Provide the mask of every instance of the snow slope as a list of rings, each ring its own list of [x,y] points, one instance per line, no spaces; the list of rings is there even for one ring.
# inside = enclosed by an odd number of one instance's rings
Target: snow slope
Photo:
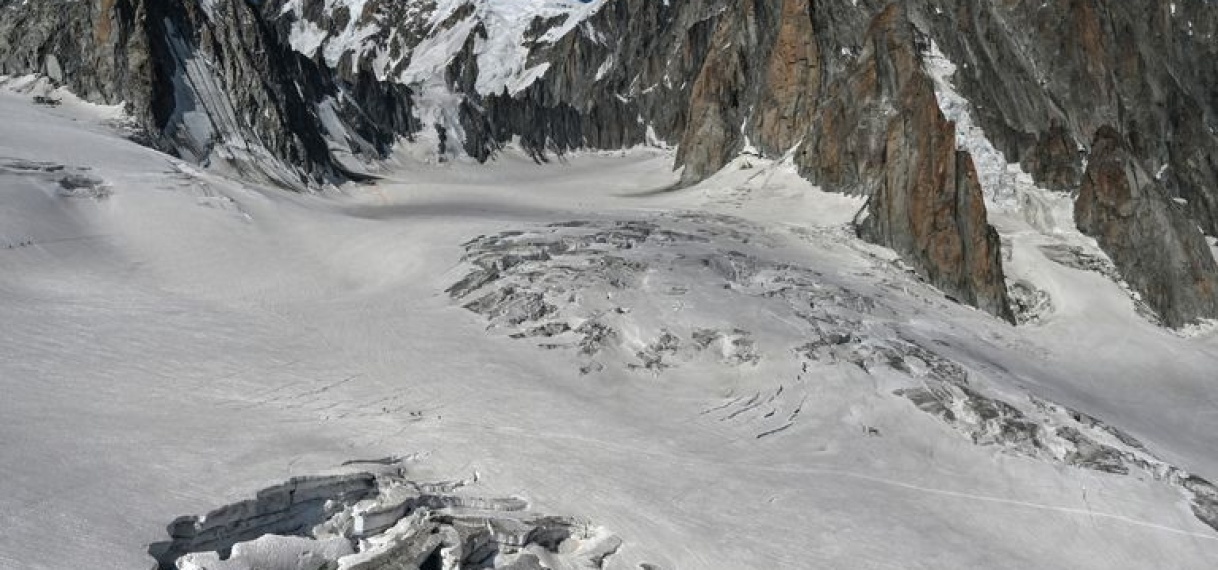
[[[530,45],[551,43],[569,34],[604,5],[605,0],[529,0],[497,1],[441,0],[429,2],[414,0],[387,6],[366,0],[327,0],[321,10],[321,16],[330,17],[339,12],[347,14],[340,30],[326,30],[308,18],[302,0],[289,0],[283,4],[280,14],[292,18],[291,46],[298,52],[313,58],[321,49],[325,63],[336,68],[343,58],[350,58],[353,66],[369,54],[377,64],[374,70],[381,78],[392,77],[401,83],[417,85],[443,79],[446,67],[477,28],[475,52],[479,70],[476,91],[482,95],[499,94],[505,89],[514,94],[527,87],[544,74],[546,66],[529,66]],[[418,26],[421,37],[417,45],[404,46],[395,42],[397,35],[414,26]],[[527,35],[535,21],[557,21],[535,38]],[[375,37],[390,29],[390,39]]]
[[[456,0],[389,2],[370,2],[366,0],[327,0],[316,10],[311,10],[300,0],[286,0],[279,9],[279,15],[290,24],[289,43],[294,50],[336,69],[348,64],[353,69],[369,68],[381,81],[392,81],[411,87],[413,111],[420,124],[426,126],[417,136],[416,152],[434,154],[442,147],[446,156],[432,156],[439,161],[462,155],[465,135],[460,108],[467,95],[454,90],[448,79],[450,63],[469,45],[479,73],[472,88],[480,95],[518,94],[546,75],[550,64],[529,61],[537,48],[553,43],[573,32],[595,34],[585,21],[605,4],[605,0],[542,0],[484,1]],[[442,145],[434,128],[441,127],[448,143]],[[337,148],[342,149],[344,137],[331,134]],[[367,165],[347,164],[361,172]],[[332,133],[350,131],[326,127]]]
[[[857,241],[845,227],[861,203],[806,186],[789,165],[744,157],[698,187],[670,192],[672,155],[659,150],[583,154],[544,168],[510,151],[494,164],[423,164],[400,156],[396,178],[321,195],[291,195],[216,176],[122,140],[94,109],[69,102],[58,108],[35,107],[25,95],[0,94],[0,440],[0,568],[147,568],[146,548],[176,516],[207,511],[295,475],[337,472],[346,460],[401,456],[418,479],[469,479],[489,496],[522,496],[542,511],[587,517],[625,541],[606,567],[715,568],[1211,568],[1218,557],[1218,532],[1198,520],[1177,480],[1155,476],[1155,464],[1217,478],[1218,336],[1181,338],[1140,318],[1127,294],[1104,276],[1051,261],[1031,233],[1015,244],[1012,264],[1053,298],[1054,308],[1037,323],[1015,328],[943,299],[881,249]],[[968,370],[967,389],[1025,410],[1029,420],[1054,429],[1069,427],[1114,447],[1126,445],[1062,411],[1077,409],[1145,443],[1147,465],[1124,475],[1070,465],[1051,446],[1029,450],[984,439],[995,435],[924,411],[897,391],[932,385],[957,395],[942,372]],[[467,298],[445,292],[477,270],[476,261],[539,247],[558,252],[516,262]],[[559,319],[570,326],[596,321],[615,330],[586,355],[579,336],[512,336]],[[552,313],[526,303],[463,307],[500,285],[540,292]],[[799,352],[821,331],[842,342]]]

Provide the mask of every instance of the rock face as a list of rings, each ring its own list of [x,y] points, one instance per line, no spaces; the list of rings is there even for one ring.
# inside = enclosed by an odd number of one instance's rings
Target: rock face
[[[1218,15],[1212,3],[1201,0],[1147,4],[1105,0],[1074,0],[1047,4],[1028,2],[921,2],[928,6],[942,4],[941,14],[927,19],[939,44],[963,70],[956,79],[992,142],[1012,160],[1021,162],[1042,184],[1063,189],[1074,189],[1083,170],[1078,150],[1087,148],[1098,129],[1109,124],[1130,135],[1130,152],[1154,174],[1163,169],[1163,186],[1172,196],[1188,199],[1187,213],[1209,234],[1215,234],[1215,191],[1218,108],[1213,87],[1218,79]]]
[[[253,2],[155,2],[143,0],[96,0],[87,2],[0,3],[0,74],[42,73],[91,100],[112,104],[123,102],[147,133],[152,145],[195,162],[222,166],[249,177],[300,189],[311,182],[364,177],[357,157],[380,159],[399,135],[408,136],[418,129],[411,111],[410,91],[405,86],[381,82],[363,71],[341,76],[290,50]]]
[[[995,149],[1033,175],[1039,185],[1068,192],[1078,189],[1092,137],[1105,124],[1128,134],[1128,154],[1156,177],[1167,197],[1185,200],[1183,214],[1210,235],[1218,235],[1218,44],[1218,12],[1206,0],[1183,0],[1149,6],[1116,0],[1072,0],[1056,3],[985,0],[709,0],[701,3],[634,0],[479,2],[468,0],[269,0],[257,2],[114,0],[24,2],[0,0],[0,74],[42,73],[92,100],[127,103],[156,146],[200,163],[217,165],[289,186],[366,176],[397,139],[419,140],[442,161],[460,153],[485,161],[514,139],[538,160],[576,148],[619,148],[649,142],[676,143],[684,183],[694,183],[717,171],[747,145],[775,158],[789,153],[804,175],[827,189],[870,195],[870,215],[861,235],[896,249],[947,294],[1007,318],[1001,273],[970,158],[953,153],[950,123],[935,112],[922,56],[932,41],[958,69],[952,80]]]
[[[1075,207],[1075,217],[1080,230],[1096,238],[1128,282],[1163,319],[1168,326],[1180,326],[1202,318],[1218,318],[1218,267],[1203,236],[1185,213],[1183,206],[1171,200],[1163,186],[1145,171],[1134,157],[1125,139],[1112,127],[1101,127],[1092,145],[1092,154]]]
[[[1011,321],[999,252],[998,236],[988,224],[980,185],[969,154],[956,152],[955,129],[938,108],[932,80],[923,68],[920,49],[926,41],[915,28],[908,8],[893,3],[870,20],[861,49],[838,43],[862,22],[843,5],[785,0],[781,12],[772,12],[773,3],[740,2],[719,17],[709,52],[692,89],[688,123],[678,156],[686,181],[693,182],[719,169],[748,140],[771,154],[783,154],[798,146],[794,159],[804,175],[829,188],[866,194],[872,197],[859,234],[903,254],[930,282],[962,301]],[[755,65],[757,44],[762,45],[764,66]]]
[[[55,1],[30,3],[10,1],[0,3],[0,74],[43,73],[52,80],[69,85],[79,95],[90,100],[112,103],[129,100],[135,108],[147,108],[151,95],[151,67],[147,34],[142,32],[142,23],[148,19],[144,4],[127,0],[100,0],[88,2]]]
[[[1116,0],[1075,0],[1048,4],[1028,2],[920,2],[926,15],[939,3],[941,9],[925,19],[937,42],[960,68],[954,80],[992,143],[1012,162],[1019,162],[1044,187],[1074,191],[1084,184],[1085,155],[1099,151],[1091,145],[1101,127],[1110,126],[1125,136],[1123,161],[1142,172],[1134,193],[1156,197],[1124,218],[1109,218],[1106,230],[1079,219],[1079,226],[1095,236],[1104,231],[1124,245],[1100,238],[1125,278],[1170,327],[1211,314],[1215,296],[1209,276],[1214,258],[1208,248],[1198,246],[1195,226],[1208,235],[1218,235],[1218,90],[1218,41],[1218,14],[1212,2],[1129,3]],[[1167,259],[1155,260],[1132,251],[1138,249],[1145,254],[1170,243]],[[1091,201],[1079,205],[1076,212],[1095,211]]]
[[[938,110],[931,80],[922,67],[920,51],[924,44],[913,23],[914,12],[898,4],[827,2],[801,0],[716,2],[674,6],[634,0],[611,0],[587,21],[598,34],[572,34],[535,56],[553,64],[549,73],[505,106],[503,97],[481,98],[477,120],[465,120],[467,136],[476,124],[490,135],[465,139],[470,154],[494,152],[468,146],[471,139],[498,145],[517,132],[535,153],[584,146],[616,146],[644,142],[647,128],[659,138],[679,144],[677,159],[686,183],[696,182],[720,169],[747,144],[757,145],[765,154],[779,156],[799,147],[794,159],[806,176],[828,188],[872,195],[870,223],[862,227],[862,236],[900,251],[926,278],[952,296],[1010,321],[996,235],[988,226],[977,176],[967,156],[956,157],[953,127]],[[504,124],[562,125],[537,131],[499,128]]]
[[[867,215],[859,225],[860,236],[894,249],[912,262],[933,284],[962,301],[1013,322],[1001,265],[999,236],[988,224],[981,186],[970,154],[956,149],[955,126],[945,118],[936,101],[932,79],[923,71],[917,46],[919,37],[903,10],[894,4],[877,18],[868,33],[866,45],[853,72],[824,113],[823,124],[827,126],[799,156],[804,169],[815,179],[861,186],[871,195]],[[863,159],[868,166],[853,172],[841,168],[845,156]]]

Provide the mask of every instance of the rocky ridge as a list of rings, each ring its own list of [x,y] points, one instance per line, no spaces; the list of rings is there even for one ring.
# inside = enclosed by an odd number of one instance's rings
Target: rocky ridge
[[[962,148],[954,120],[939,109],[927,63],[932,46],[957,66],[951,79],[1000,159],[1019,166],[1041,187],[1068,192],[1080,187],[1095,133],[1108,124],[1127,139],[1129,160],[1156,177],[1164,195],[1179,202],[1182,215],[1161,218],[1175,236],[1218,233],[1218,101],[1211,88],[1218,76],[1213,38],[1218,17],[1210,2],[1193,0],[1147,8],[1109,0],[1075,0],[1061,4],[951,0],[885,1],[735,0],[671,3],[630,0],[523,2],[512,6],[454,0],[404,2],[299,0],[157,3],[140,0],[100,0],[93,2],[0,3],[0,74],[41,72],[95,101],[127,102],[156,145],[195,161],[223,166],[289,186],[369,176],[397,139],[419,140],[441,160],[463,154],[485,161],[514,139],[540,161],[571,149],[673,143],[685,183],[697,182],[748,148],[770,157],[790,155],[805,177],[827,189],[871,196],[859,234],[898,251],[930,281],[955,298],[1011,320],[1004,275],[984,197],[1001,192],[973,149]],[[1187,283],[1161,281],[1171,294],[1153,292],[1146,263],[1117,261],[1123,277],[1148,299],[1178,299],[1206,295],[1211,300],[1170,307],[1151,303],[1170,325],[1214,316],[1212,294]],[[1137,257],[1129,241],[1101,243],[1113,259]],[[1205,265],[1206,250],[1180,245],[1190,264]]]
[[[1195,316],[1218,317],[1218,267],[1202,234],[1187,218],[1184,206],[1171,198],[1161,182],[1149,175],[1132,156],[1129,145],[1115,129],[1105,127],[1100,129],[1092,146],[1093,150],[1075,207],[1075,217],[1080,229],[1096,238],[1104,249],[1111,252],[1115,263],[1167,324],[1176,327],[1185,325]]]
[[[404,86],[382,82],[363,72],[340,77],[290,49],[260,12],[257,4],[242,2],[146,2],[142,0],[101,0],[93,2],[0,2],[0,74],[41,73],[90,100],[110,104],[123,103],[145,133],[140,139],[188,160],[221,168],[251,179],[302,189],[316,182],[366,178],[361,159],[381,158],[398,137],[409,137],[419,129],[411,111],[410,91]]]

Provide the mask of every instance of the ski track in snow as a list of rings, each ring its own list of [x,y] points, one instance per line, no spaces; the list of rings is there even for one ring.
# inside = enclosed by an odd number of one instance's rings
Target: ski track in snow
[[[1127,517],[1123,515],[1078,508],[1045,504],[916,485],[904,482],[836,469],[802,465],[798,467],[770,466],[710,461],[692,457],[675,455],[669,452],[652,451],[610,441],[571,435],[530,433],[526,430],[477,424],[464,424],[469,427],[509,434],[517,438],[572,441],[617,451],[632,455],[648,455],[657,460],[672,464],[680,464],[690,467],[726,467],[741,471],[752,471],[804,475],[818,475],[849,478],[912,491],[956,498],[1052,512],[1075,516],[1098,517],[1165,532],[1211,541],[1218,541],[1218,536],[1189,531]]]
[[[950,425],[891,393],[910,381],[886,369],[817,362],[802,370],[791,349],[805,343],[808,321],[789,315],[777,281],[748,280],[749,271],[809,278],[844,304],[873,299],[876,323],[862,310],[856,330],[862,352],[899,340],[865,335],[898,331],[968,368],[973,389],[1027,407],[1027,393],[1091,413],[1134,434],[1167,461],[1213,479],[1216,388],[1205,379],[1218,362],[1218,336],[1177,337],[1144,321],[1121,289],[1101,275],[1051,262],[1037,248],[1060,237],[1029,228],[1019,214],[997,214],[1015,248],[1013,272],[1048,291],[1056,305],[1039,323],[1015,328],[944,300],[883,250],[855,240],[846,226],[863,202],[809,187],[788,164],[747,158],[693,189],[639,194],[672,184],[671,153],[655,150],[580,154],[541,168],[522,153],[506,152],[491,165],[417,163],[405,152],[395,159],[400,173],[376,186],[349,186],[320,195],[294,195],[227,180],[118,140],[98,109],[70,101],[56,110],[34,108],[25,96],[0,93],[0,157],[58,164],[104,181],[111,193],[57,194],[57,174],[0,160],[0,317],[0,455],[0,568],[147,567],[144,549],[176,515],[207,510],[289,476],[331,471],[356,458],[413,456],[406,469],[441,479],[475,476],[490,496],[525,496],[548,512],[585,516],[626,540],[608,567],[717,568],[915,568],[936,567],[1210,568],[1218,536],[1194,517],[1180,492],[1162,481],[1083,470],[974,444]],[[539,347],[549,340],[521,339],[443,293],[469,270],[460,244],[481,235],[585,235],[548,226],[574,221],[654,227],[653,240],[609,253],[654,264],[636,287],[618,290],[590,278],[546,282],[585,297],[558,310],[573,319],[600,303],[618,307],[619,338],[595,357],[605,369],[580,375],[577,349]],[[723,250],[742,251],[737,261],[704,268],[689,259]],[[690,347],[688,332],[715,330],[709,351]],[[672,351],[652,341],[660,329],[684,343]],[[628,368],[651,349],[662,368]],[[707,242],[670,238],[690,228],[705,229]]]

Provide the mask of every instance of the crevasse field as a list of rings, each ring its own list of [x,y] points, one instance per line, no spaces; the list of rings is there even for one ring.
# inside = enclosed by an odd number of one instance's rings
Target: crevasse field
[[[412,481],[458,481],[477,495],[521,498],[537,512],[574,517],[621,540],[603,567],[672,569],[1213,568],[1218,564],[1218,532],[1203,520],[1210,490],[1195,478],[1218,478],[1218,335],[1204,326],[1179,334],[1151,324],[1106,269],[1095,245],[1073,230],[1069,199],[1026,188],[1017,201],[992,197],[991,218],[1007,242],[1009,278],[1030,285],[1025,322],[1017,328],[952,302],[922,283],[889,252],[856,240],[849,227],[863,200],[810,188],[788,165],[745,155],[699,186],[673,190],[672,152],[657,148],[573,155],[542,166],[509,151],[487,165],[427,162],[404,149],[376,182],[303,195],[249,184],[186,164],[122,139],[118,111],[72,102],[53,108],[33,105],[27,92],[0,96],[0,569],[150,568],[149,544],[167,539],[166,526],[178,516],[204,513],[296,476],[359,471],[363,461],[391,457]]]

